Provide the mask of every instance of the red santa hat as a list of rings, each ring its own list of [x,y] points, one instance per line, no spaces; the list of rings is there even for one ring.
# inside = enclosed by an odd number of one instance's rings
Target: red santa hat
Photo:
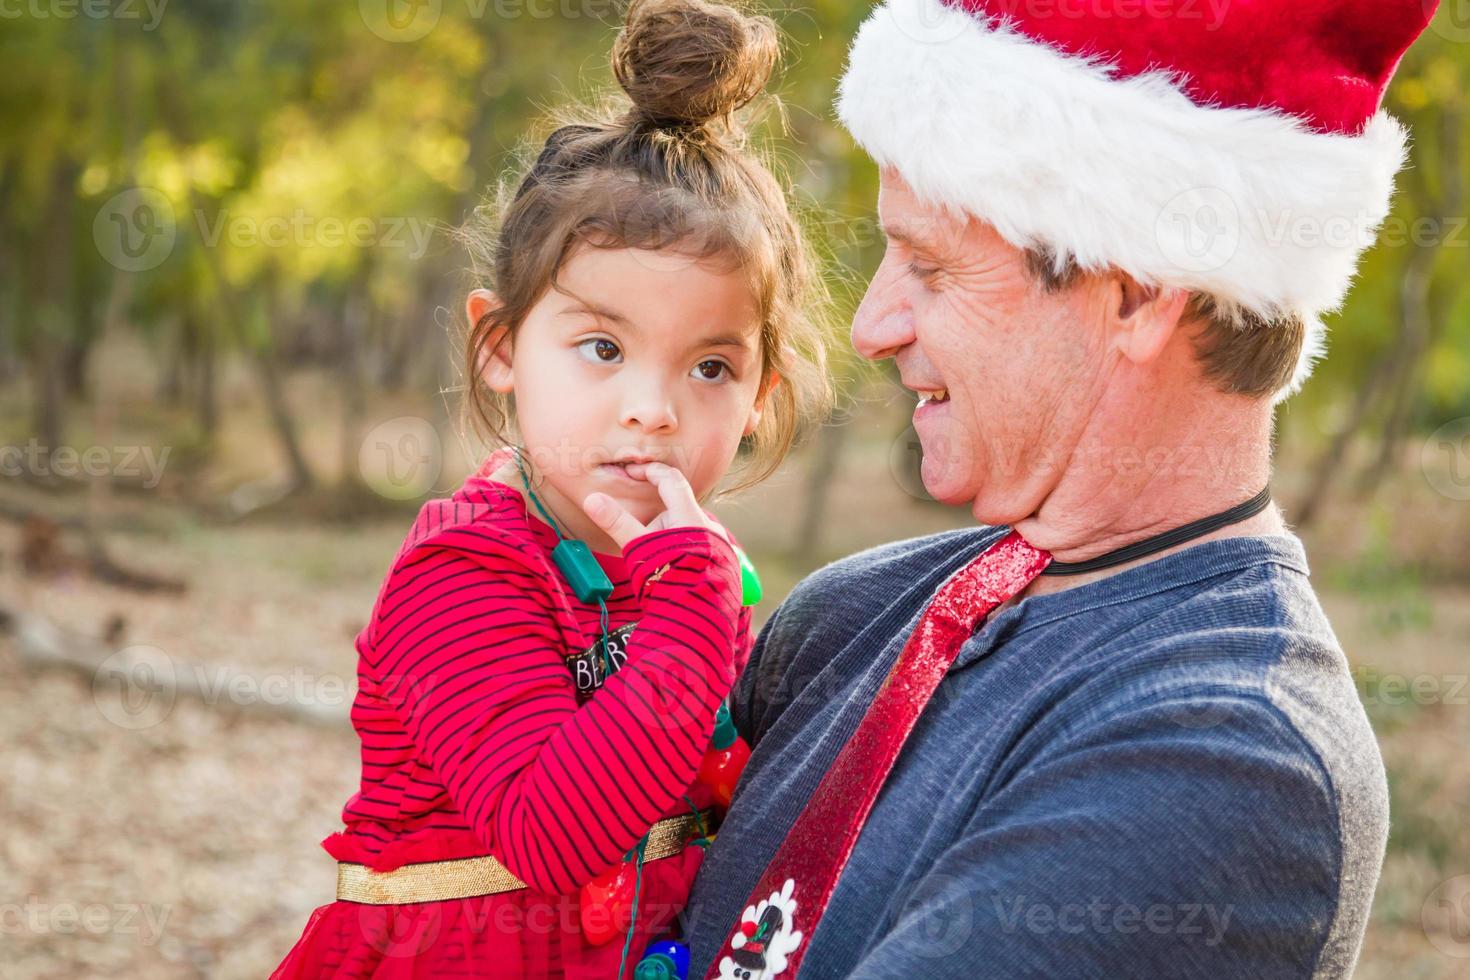
[[[1069,257],[1084,269],[1119,268],[1143,282],[1205,291],[1231,310],[1270,318],[1297,312],[1308,325],[1307,347],[1284,397],[1299,387],[1323,349],[1322,315],[1340,308],[1363,250],[1388,212],[1394,176],[1405,160],[1406,136],[1398,121],[1380,108],[1384,90],[1403,53],[1425,27],[1439,0],[888,0],[861,26],[839,88],[837,115],[859,143],[881,165],[894,167],[920,198],[983,218],[1016,247],[1048,246],[1060,269]]]

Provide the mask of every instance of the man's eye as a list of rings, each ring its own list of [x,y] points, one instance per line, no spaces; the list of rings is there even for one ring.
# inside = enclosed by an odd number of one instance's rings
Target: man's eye
[[[711,381],[718,380],[721,376],[721,372],[726,372],[730,370],[729,366],[720,360],[706,360],[697,365],[695,370],[702,379]]]
[[[620,351],[617,344],[605,338],[590,338],[577,344],[577,348],[585,353],[590,353],[591,359],[601,363],[614,363],[616,359],[620,357]]]
[[[928,280],[938,272],[937,268],[921,266],[913,262],[909,262],[908,267],[910,274],[919,279],[924,281]]]

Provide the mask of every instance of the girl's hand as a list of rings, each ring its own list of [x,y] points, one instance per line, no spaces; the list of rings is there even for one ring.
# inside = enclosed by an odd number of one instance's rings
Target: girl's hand
[[[613,539],[620,549],[639,536],[657,530],[679,527],[703,527],[715,531],[729,543],[729,537],[722,526],[708,517],[699,505],[687,480],[681,471],[674,467],[655,462],[628,467],[629,476],[641,476],[655,485],[667,508],[646,525],[642,524],[614,499],[603,493],[590,493],[583,502],[583,509],[592,520]]]

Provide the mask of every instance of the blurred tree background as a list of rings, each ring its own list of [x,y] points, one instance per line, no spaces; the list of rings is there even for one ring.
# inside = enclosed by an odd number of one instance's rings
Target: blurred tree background
[[[151,943],[114,927],[98,938],[28,927],[18,939],[17,975],[262,975],[283,953],[330,884],[314,842],[330,830],[355,778],[344,707],[316,694],[333,749],[290,707],[265,716],[198,698],[146,726],[96,719],[98,658],[146,647],[179,666],[353,679],[351,639],[414,509],[426,496],[449,492],[482,451],[458,426],[459,344],[467,264],[451,233],[519,161],[550,108],[609,90],[608,49],[622,16],[617,0],[250,0],[14,0],[0,15],[0,567],[0,670],[9,840],[0,844],[0,893],[57,904],[140,902],[174,915]],[[1392,769],[1396,829],[1360,976],[1457,977],[1470,959],[1470,847],[1461,818],[1470,795],[1466,766],[1470,621],[1470,257],[1466,91],[1470,84],[1470,13],[1448,3],[1405,59],[1386,103],[1415,137],[1394,206],[1344,311],[1330,320],[1329,354],[1304,391],[1279,409],[1277,495],[1302,533]],[[770,584],[764,616],[802,573],[863,546],[969,522],[968,513],[932,505],[917,484],[906,402],[890,368],[861,365],[837,333],[833,369],[844,393],[837,411],[765,489],[728,506]],[[786,32],[785,62],[758,128],[826,258],[843,325],[883,249],[873,218],[877,172],[832,118],[835,82],[866,4],[819,0],[769,10]],[[220,780],[204,819],[229,822],[235,850],[220,854],[158,794],[197,791],[199,778]],[[99,835],[131,842],[113,864],[50,862]],[[124,801],[80,825],[64,817],[90,798]],[[124,820],[154,821],[146,847],[125,831]],[[1394,695],[1395,683],[1419,680],[1429,693]],[[204,767],[177,787],[182,758]]]

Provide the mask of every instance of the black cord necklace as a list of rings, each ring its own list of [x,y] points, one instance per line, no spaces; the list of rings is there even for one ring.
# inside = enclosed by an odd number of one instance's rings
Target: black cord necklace
[[[1169,548],[1254,516],[1264,510],[1271,500],[1269,484],[1249,499],[1228,509],[1089,559],[1077,562],[1052,562],[1040,573],[1044,575],[1076,575],[1122,564]]]

